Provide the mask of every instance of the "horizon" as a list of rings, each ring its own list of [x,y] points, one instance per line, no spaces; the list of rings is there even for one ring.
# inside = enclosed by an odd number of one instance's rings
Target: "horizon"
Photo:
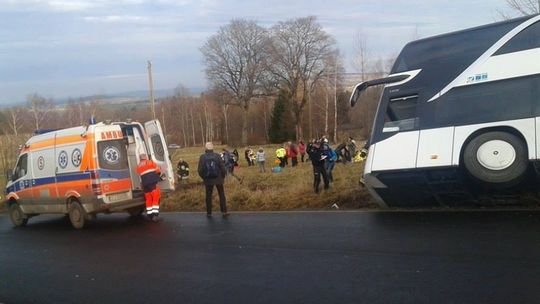
[[[316,16],[326,31],[335,37],[347,72],[356,71],[351,65],[354,35],[363,32],[373,58],[386,58],[397,54],[406,43],[417,38],[422,38],[494,22],[501,18],[497,13],[506,9],[504,1],[483,0],[472,3],[461,0],[451,2],[433,3],[423,0],[404,1],[400,0],[385,1],[386,5],[374,0],[357,1],[340,0],[329,3],[319,0],[313,1],[299,0],[292,3],[281,0],[261,11],[262,0],[246,3],[242,1],[190,0],[123,0],[117,1],[95,0],[0,0],[0,36],[3,42],[0,46],[0,52],[5,60],[0,61],[0,105],[25,102],[28,95],[37,93],[47,98],[58,99],[76,98],[94,95],[114,95],[120,93],[147,90],[146,62],[151,59],[153,66],[154,89],[159,90],[171,90],[180,84],[191,89],[207,88],[202,59],[199,48],[207,39],[234,18],[254,19],[267,28],[279,21],[311,15]],[[423,8],[420,10],[409,10],[411,6]],[[468,10],[461,9],[466,5]]]

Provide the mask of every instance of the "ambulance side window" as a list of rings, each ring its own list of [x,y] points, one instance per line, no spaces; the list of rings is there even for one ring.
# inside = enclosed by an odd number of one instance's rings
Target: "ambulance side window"
[[[15,181],[24,176],[25,176],[28,171],[28,154],[23,154],[25,155],[20,156],[19,160],[15,169],[15,171],[12,180]]]
[[[159,134],[155,134],[150,138],[153,149],[155,153],[155,156],[158,161],[163,161],[165,160],[165,156],[164,147],[161,138]]]

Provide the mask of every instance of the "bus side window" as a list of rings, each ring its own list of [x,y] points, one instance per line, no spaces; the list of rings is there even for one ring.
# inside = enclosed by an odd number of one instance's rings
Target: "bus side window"
[[[390,99],[386,112],[386,117],[383,132],[392,132],[405,131],[412,130],[418,127],[418,117],[417,113],[418,99],[418,95],[412,95],[408,96]]]
[[[25,154],[20,157],[18,162],[13,176],[12,181],[15,181],[24,176],[25,176],[28,171],[28,156],[29,155]]]
[[[495,53],[494,56],[532,49],[540,48],[540,22],[536,22],[536,23],[528,27],[516,35]]]

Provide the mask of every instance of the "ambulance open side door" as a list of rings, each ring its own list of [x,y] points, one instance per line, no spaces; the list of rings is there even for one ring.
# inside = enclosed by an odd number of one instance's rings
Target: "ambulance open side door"
[[[153,120],[145,123],[145,129],[149,142],[149,148],[152,159],[160,168],[161,172],[165,175],[165,179],[159,183],[160,189],[166,192],[171,192],[175,190],[175,177],[172,164],[169,155],[165,138],[160,124],[158,120]]]

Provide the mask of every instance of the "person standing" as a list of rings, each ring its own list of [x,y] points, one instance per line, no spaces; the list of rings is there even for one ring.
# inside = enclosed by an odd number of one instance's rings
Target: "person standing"
[[[348,146],[351,159],[352,158],[356,155],[357,147],[356,141],[354,140],[352,136],[349,136],[348,141]]]
[[[229,174],[239,181],[241,181],[241,178],[240,178],[234,174],[234,163],[235,165],[234,159],[234,155],[224,148],[222,151],[221,157],[224,163],[224,166],[226,170],[227,174]]]
[[[324,188],[325,190],[329,188],[329,182],[325,167],[325,159],[328,157],[323,154],[320,148],[320,141],[316,141],[312,144],[311,148],[308,152],[313,167],[314,181],[314,185],[313,183],[315,193],[319,193],[319,188],[321,180],[321,175],[324,182]]]
[[[276,156],[279,160],[280,161],[279,166],[282,168],[284,168],[286,164],[285,162],[286,158],[286,151],[284,147],[281,147],[276,150]]]
[[[265,173],[265,153],[263,148],[261,147],[260,147],[257,153],[256,158],[259,168],[260,173]]]
[[[234,157],[234,167],[238,167],[240,165],[238,164],[239,158],[239,153],[237,149],[234,149],[232,153]]]
[[[300,155],[301,155],[301,162],[303,163],[305,161],[306,147],[306,146],[303,141],[300,141],[298,146]]]
[[[289,164],[290,152],[290,148],[291,142],[288,142],[284,144],[285,154],[285,166],[288,166]]]
[[[328,155],[328,156],[326,160],[325,167],[328,178],[330,182],[333,182],[333,170],[335,166],[335,164],[337,160],[337,153],[330,147],[329,146]]]
[[[250,147],[249,157],[251,161],[252,166],[255,166],[256,160],[256,154]]]
[[[289,147],[290,147],[289,150],[291,161],[292,167],[296,167],[298,164],[298,148],[296,144],[295,143],[291,143]]]
[[[227,217],[228,215],[226,204],[226,199],[223,186],[226,170],[223,162],[219,154],[213,152],[214,147],[212,142],[207,142],[205,145],[205,153],[200,156],[198,166],[198,174],[204,181],[206,193],[206,201],[207,217],[212,217],[212,196],[214,185],[216,188],[219,195],[220,207],[223,217]]]
[[[253,153],[251,149],[248,147],[247,147],[244,152],[244,154],[246,161],[248,165],[248,167],[249,167],[253,165],[252,162],[250,155],[251,154]]]
[[[157,185],[161,180],[161,172],[159,168],[152,160],[148,159],[147,154],[140,154],[140,162],[138,165],[136,170],[140,177],[146,203],[146,210],[148,218],[153,222],[157,222],[161,220],[159,217],[159,212],[160,198],[161,194],[160,189]]]

